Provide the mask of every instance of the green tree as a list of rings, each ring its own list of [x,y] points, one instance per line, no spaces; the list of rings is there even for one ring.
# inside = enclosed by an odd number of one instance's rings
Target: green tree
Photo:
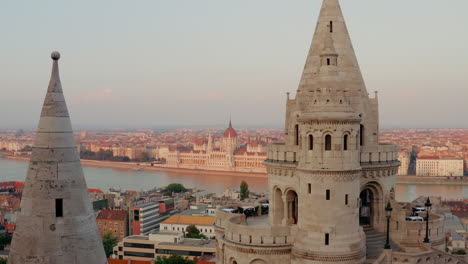
[[[173,184],[169,184],[166,189],[166,194],[168,195],[172,195],[172,193],[178,193],[187,192],[187,189],[181,184],[175,183],[171,183]]]
[[[184,257],[176,255],[173,255],[168,257],[164,257],[158,256],[156,259],[155,264],[195,264],[196,262],[197,261],[190,260]]]
[[[189,225],[186,229],[185,237],[188,238],[195,238],[197,239],[206,238],[206,236],[202,234],[201,233],[199,229],[194,225]]]
[[[7,264],[7,259],[3,258],[0,258],[0,264]]]
[[[6,233],[2,235],[0,235],[0,250],[3,250],[6,246],[10,245],[12,238],[12,236],[7,233]]]
[[[247,198],[249,198],[250,191],[249,190],[247,182],[243,181],[242,181],[240,185],[240,199],[243,200]]]
[[[110,231],[104,234],[102,238],[104,248],[106,256],[108,257],[112,255],[114,246],[117,246],[118,242],[118,237],[114,236],[112,232]]]
[[[462,249],[458,249],[453,251],[452,250],[452,254],[459,255],[466,255],[466,250]]]

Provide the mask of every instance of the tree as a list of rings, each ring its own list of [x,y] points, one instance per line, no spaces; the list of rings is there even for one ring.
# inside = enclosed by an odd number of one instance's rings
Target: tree
[[[243,181],[242,180],[240,187],[240,199],[243,200],[247,198],[249,198],[250,191],[249,190],[247,182]]]
[[[173,184],[169,184],[166,189],[166,193],[169,195],[172,195],[172,193],[176,193],[187,192],[187,189],[181,184],[175,183],[171,183]]]
[[[452,250],[452,254],[459,255],[466,255],[466,250],[464,249],[458,249],[453,251]]]
[[[0,250],[3,250],[6,246],[10,245],[12,238],[12,236],[10,234],[6,233],[2,235],[0,235]]]
[[[206,238],[206,236],[202,234],[201,233],[199,229],[194,225],[189,225],[186,229],[185,237],[188,238],[195,238],[197,239]]]
[[[3,258],[0,258],[0,264],[7,264],[7,259]]]
[[[196,262],[197,261],[190,260],[184,257],[177,255],[173,255],[168,257],[164,257],[158,256],[156,259],[155,264],[195,264]]]
[[[110,231],[104,234],[102,238],[104,248],[106,256],[108,257],[112,255],[114,246],[117,246],[118,242],[118,237],[114,236],[112,232]]]

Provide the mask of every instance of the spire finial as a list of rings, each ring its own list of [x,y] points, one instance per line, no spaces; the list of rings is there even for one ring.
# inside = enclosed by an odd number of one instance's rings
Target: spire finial
[[[60,53],[58,51],[54,51],[51,53],[51,57],[54,61],[58,61],[60,58]]]
[[[231,116],[230,115],[229,124],[229,128],[232,128]]]

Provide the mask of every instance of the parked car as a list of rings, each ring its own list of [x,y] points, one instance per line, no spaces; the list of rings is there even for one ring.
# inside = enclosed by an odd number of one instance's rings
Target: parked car
[[[415,216],[419,216],[419,213],[424,212],[426,211],[425,207],[419,206],[414,207],[412,208],[413,214],[411,215]]]
[[[423,221],[425,220],[421,217],[417,216],[408,216],[410,217],[406,217],[406,221]]]

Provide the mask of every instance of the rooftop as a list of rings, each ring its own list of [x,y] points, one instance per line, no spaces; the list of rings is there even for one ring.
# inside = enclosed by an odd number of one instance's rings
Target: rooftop
[[[138,240],[149,240],[149,237],[148,236],[144,236],[135,235],[131,236],[125,237],[125,239]]]
[[[127,213],[126,211],[118,210],[114,210],[105,209],[101,210],[97,218],[97,219],[114,220],[118,220],[123,221],[126,219]]]
[[[170,224],[191,225],[206,225],[206,226],[214,224],[216,219],[215,217],[200,216],[182,215],[175,215],[162,222],[164,224]]]
[[[166,242],[162,242],[157,244],[157,247],[164,246],[169,246],[188,247],[207,248],[211,248],[215,249],[216,247],[216,240],[212,239],[195,239],[185,238],[184,240],[178,243]]]

